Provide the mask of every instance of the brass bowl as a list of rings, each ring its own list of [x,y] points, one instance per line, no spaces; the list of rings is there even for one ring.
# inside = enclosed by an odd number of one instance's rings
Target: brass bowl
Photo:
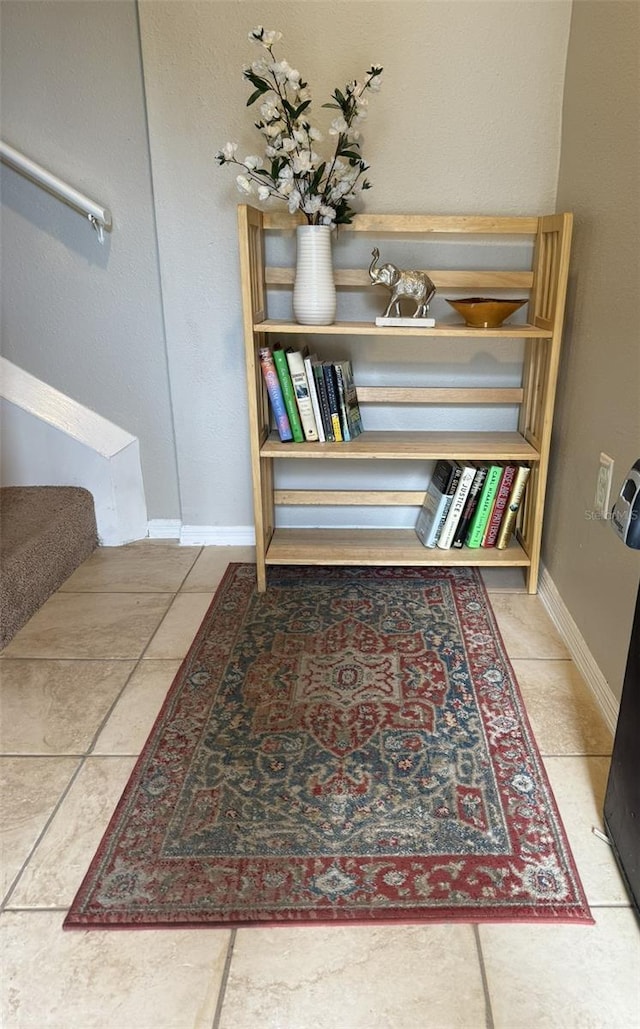
[[[517,310],[527,303],[527,299],[507,300],[488,298],[473,297],[455,300],[447,299],[447,303],[455,309],[465,319],[465,323],[469,326],[483,328],[495,328],[501,326],[505,320]]]

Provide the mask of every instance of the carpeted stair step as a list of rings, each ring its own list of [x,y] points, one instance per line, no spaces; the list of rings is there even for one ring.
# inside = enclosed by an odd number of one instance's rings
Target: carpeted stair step
[[[94,501],[90,491],[79,487],[34,486],[30,487],[3,487],[0,491],[0,647],[4,647],[46,600],[98,546]]]

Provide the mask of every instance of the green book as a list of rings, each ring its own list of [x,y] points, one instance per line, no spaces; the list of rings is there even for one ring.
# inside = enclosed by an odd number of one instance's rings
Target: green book
[[[502,465],[492,464],[489,468],[468,533],[465,545],[474,549],[480,547],[487,522],[490,517],[498,487],[504,470]]]
[[[284,402],[293,436],[294,442],[303,442],[305,438],[286,355],[280,343],[273,347],[272,354],[283,395]]]

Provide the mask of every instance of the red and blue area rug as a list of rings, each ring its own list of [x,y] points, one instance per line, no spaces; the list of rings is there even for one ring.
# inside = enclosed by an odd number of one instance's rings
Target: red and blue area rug
[[[252,564],[230,565],[173,685],[69,913],[64,928],[119,928],[392,921],[593,921],[480,574],[473,568],[270,568],[267,592],[257,594]]]

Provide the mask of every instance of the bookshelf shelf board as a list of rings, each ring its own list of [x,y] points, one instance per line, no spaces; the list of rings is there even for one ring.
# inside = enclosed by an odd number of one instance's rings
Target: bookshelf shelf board
[[[515,540],[504,551],[493,548],[467,548],[442,550],[438,548],[426,548],[419,541],[413,529],[362,529],[276,528],[271,538],[266,555],[266,565],[300,564],[311,565],[402,565],[406,566],[451,565],[490,567],[529,566],[530,560],[520,543]]]
[[[457,458],[463,457],[472,460],[498,460],[539,461],[540,453],[517,432],[412,432],[375,430],[365,432],[350,442],[329,443],[307,442],[297,443],[280,441],[277,432],[272,432],[260,449],[260,457],[267,458],[393,459],[391,460]]]
[[[530,338],[549,339],[554,334],[550,330],[527,324],[513,324],[491,329],[469,327],[463,324],[442,322],[433,327],[377,326],[371,322],[336,322],[330,325],[302,325],[295,322],[267,319],[253,323],[254,332],[282,334],[313,335],[345,335],[395,337],[401,336],[462,337],[478,339],[505,338]]]

